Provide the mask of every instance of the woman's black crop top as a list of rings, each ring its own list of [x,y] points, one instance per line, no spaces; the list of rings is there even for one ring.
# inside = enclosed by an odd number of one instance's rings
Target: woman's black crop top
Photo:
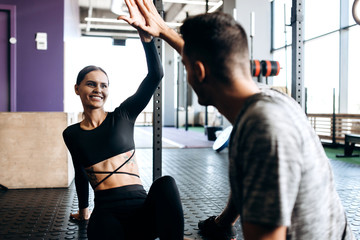
[[[109,112],[107,116],[100,126],[92,130],[82,130],[79,123],[67,127],[64,131],[63,136],[65,143],[71,154],[75,171],[75,182],[79,203],[79,208],[88,208],[89,185],[87,176],[84,169],[88,167],[122,153],[135,149],[134,138],[134,126],[136,118],[147,105],[160,82],[163,76],[163,72],[159,57],[153,41],[147,43],[143,42],[148,68],[148,74],[142,82],[135,94],[129,97],[116,108],[113,112]]]

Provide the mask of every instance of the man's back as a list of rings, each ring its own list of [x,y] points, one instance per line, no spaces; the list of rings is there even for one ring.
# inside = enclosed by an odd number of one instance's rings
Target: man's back
[[[231,139],[229,156],[230,160],[230,175],[231,187],[234,201],[243,222],[274,226],[288,226],[287,239],[342,239],[344,232],[346,221],[345,213],[335,188],[332,171],[329,161],[317,136],[310,125],[303,111],[298,104],[287,96],[276,91],[268,89],[247,99],[236,122]],[[353,239],[350,229],[345,239]]]

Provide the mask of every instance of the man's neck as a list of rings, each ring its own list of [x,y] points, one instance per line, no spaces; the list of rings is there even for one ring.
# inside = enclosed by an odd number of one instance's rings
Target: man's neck
[[[251,80],[246,82],[244,81],[238,82],[226,90],[218,103],[216,107],[219,111],[222,114],[228,119],[230,123],[234,125],[239,114],[246,100],[250,97],[260,92],[260,90],[255,83]]]

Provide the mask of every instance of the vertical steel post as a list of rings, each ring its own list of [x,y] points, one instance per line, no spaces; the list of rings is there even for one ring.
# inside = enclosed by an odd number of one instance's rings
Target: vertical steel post
[[[208,124],[208,106],[205,106],[205,118],[204,127],[206,128]],[[205,12],[206,14],[209,10],[209,2],[210,1],[206,0],[206,7]]]
[[[189,107],[188,109],[189,103],[189,89],[190,91],[188,83],[186,81],[185,86],[185,130],[188,131],[189,125],[189,120],[188,122],[189,115],[188,111]]]
[[[349,12],[349,1],[345,0],[340,0],[340,23],[339,46],[339,50],[340,48],[339,55],[339,96],[338,100],[339,102],[339,106],[338,113],[348,113],[348,106],[349,84],[349,57],[348,59],[349,51],[349,29],[346,27],[349,26],[349,17],[350,19]]]
[[[336,99],[335,92],[335,88],[333,88],[333,106],[332,123],[332,145],[336,145],[336,120],[335,105]]]
[[[303,20],[304,9],[303,0],[292,0],[292,14],[291,18],[292,32],[292,90],[291,95],[304,109],[305,105],[304,91],[303,68],[303,31],[304,27]]]
[[[153,181],[162,176],[162,84],[161,81],[155,92],[153,96]],[[162,40],[159,38],[154,38],[156,48],[161,60],[162,60],[162,56],[163,44]],[[162,0],[154,0],[154,3],[158,11],[163,18],[163,14],[164,16]]]
[[[180,99],[180,95],[179,97],[180,91],[180,62],[181,62],[178,58],[177,70],[178,68],[177,77],[177,86],[176,91],[177,95],[176,112],[176,127],[178,130],[179,126],[179,115]]]

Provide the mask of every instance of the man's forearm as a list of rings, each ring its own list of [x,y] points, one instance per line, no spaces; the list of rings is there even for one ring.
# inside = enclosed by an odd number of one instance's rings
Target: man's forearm
[[[223,226],[225,226],[234,225],[235,223],[239,218],[240,217],[235,206],[233,202],[231,192],[229,198],[227,205],[220,215],[215,219],[215,221],[218,225]]]
[[[184,45],[184,41],[180,35],[172,29],[168,27],[169,28],[164,29],[160,34],[160,38],[161,38],[164,40],[172,47],[181,55],[182,54],[182,50]]]

